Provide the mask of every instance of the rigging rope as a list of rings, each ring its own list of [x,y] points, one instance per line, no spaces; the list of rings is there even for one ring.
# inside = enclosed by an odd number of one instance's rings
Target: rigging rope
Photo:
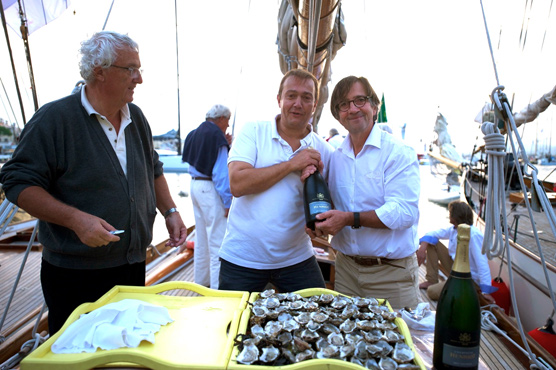
[[[487,201],[487,211],[485,217],[485,236],[483,246],[483,253],[487,254],[490,259],[499,255],[506,249],[510,288],[512,299],[512,305],[522,340],[528,352],[531,363],[542,369],[546,368],[536,358],[532,352],[526,339],[522,325],[516,300],[512,263],[508,236],[502,237],[509,228],[506,215],[503,166],[501,162],[500,148],[503,142],[503,137],[493,123],[487,122],[482,125],[482,130],[485,135],[485,141],[487,148],[489,168],[488,173],[489,182],[487,194],[491,194]],[[500,91],[504,88],[500,86],[493,91],[491,97],[498,110],[506,117],[506,129],[514,157],[517,158],[517,152],[513,137],[514,134],[523,156],[524,168],[532,168],[532,174],[525,173],[533,178],[532,184],[539,196],[539,200],[548,218],[553,234],[556,234],[556,218],[548,197],[538,182],[536,168],[528,162],[526,152],[516,127],[514,119],[504,94]],[[537,229],[535,223],[531,222],[549,293],[554,307],[556,307],[556,302],[546,266],[544,255],[541,248]],[[526,193],[524,199],[529,215],[530,221],[534,220],[530,203]],[[520,166],[516,167],[520,183],[522,189],[526,189],[523,178],[523,173]]]
[[[504,186],[503,156],[505,156],[505,147],[503,137],[494,123],[487,122],[482,125],[481,129],[485,135],[489,165],[488,172],[488,187],[487,210],[485,214],[485,235],[482,250],[491,259],[506,252],[512,305],[521,338],[527,351],[531,368],[548,369],[532,351],[527,340],[520,317],[519,310],[517,306],[509,238],[504,232],[509,231],[506,213],[506,202]],[[504,87],[500,85],[483,5],[482,0],[480,0],[485,29],[498,86],[492,92],[491,99],[496,109],[504,118],[506,130],[514,158],[519,158],[512,134],[515,136],[523,155],[524,169],[531,168],[532,184],[536,191],[549,222],[553,235],[556,235],[556,217],[544,190],[537,181],[537,169],[529,163],[526,152],[516,127],[515,121],[506,97],[502,91]],[[556,302],[537,231],[523,178],[523,174],[520,166],[516,166],[520,184],[524,192],[524,199],[529,215],[544,273],[545,278],[553,308],[556,309]]]

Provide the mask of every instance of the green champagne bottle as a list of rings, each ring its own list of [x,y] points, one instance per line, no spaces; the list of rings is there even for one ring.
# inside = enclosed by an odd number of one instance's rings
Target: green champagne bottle
[[[458,240],[455,260],[449,277],[440,295],[437,306],[433,354],[433,367],[438,370],[449,369],[478,369],[480,348],[481,314],[479,300],[470,272],[469,253],[470,225],[460,224],[458,228]]]

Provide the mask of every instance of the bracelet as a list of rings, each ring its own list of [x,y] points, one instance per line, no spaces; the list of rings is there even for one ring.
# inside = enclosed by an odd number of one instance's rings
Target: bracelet
[[[353,229],[359,229],[361,227],[360,222],[360,213],[358,212],[353,212],[354,218],[354,222],[352,228]]]
[[[173,213],[178,212],[177,208],[173,207],[169,209],[164,213],[164,217],[165,219],[167,218]]]

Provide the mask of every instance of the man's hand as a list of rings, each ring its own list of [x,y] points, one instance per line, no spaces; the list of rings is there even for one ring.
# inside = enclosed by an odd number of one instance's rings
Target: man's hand
[[[335,235],[339,232],[346,226],[350,225],[352,214],[351,212],[345,212],[337,210],[330,210],[317,215],[316,218],[321,221],[315,222],[315,230],[314,234],[317,236],[326,235],[326,234]]]
[[[73,230],[76,234],[82,243],[90,247],[100,247],[105,246],[112,242],[117,242],[121,239],[115,235],[110,233],[110,231],[116,230],[115,228],[104,220],[96,216],[83,212],[79,212],[79,217],[75,220]]]
[[[164,245],[174,247],[180,247],[185,243],[187,235],[187,229],[180,216],[179,212],[172,212],[165,220],[167,229],[169,233],[169,241]]]
[[[426,255],[427,245],[430,243],[425,242],[421,242],[420,246],[416,253],[417,257],[418,264],[419,266],[426,261]]]

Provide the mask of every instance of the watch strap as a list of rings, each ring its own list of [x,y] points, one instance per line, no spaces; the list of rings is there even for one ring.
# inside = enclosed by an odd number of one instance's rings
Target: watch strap
[[[361,227],[360,222],[360,213],[358,212],[353,212],[354,219],[354,223],[353,224],[352,229],[357,229]]]
[[[175,207],[173,207],[169,209],[164,213],[164,218],[168,218],[168,216],[169,216],[173,213],[178,212],[177,208]]]

